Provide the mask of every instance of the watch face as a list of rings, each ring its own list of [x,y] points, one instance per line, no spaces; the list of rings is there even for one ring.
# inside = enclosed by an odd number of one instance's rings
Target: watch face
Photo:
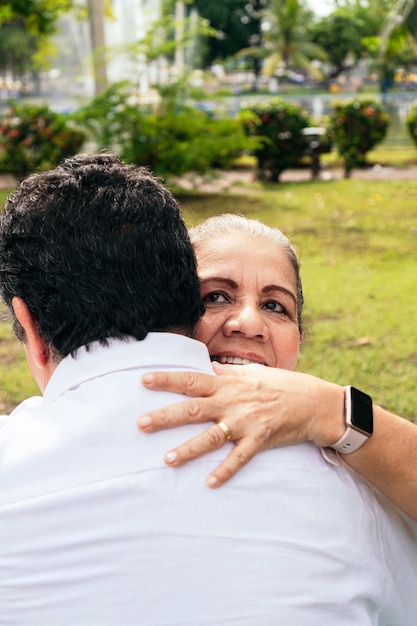
[[[352,426],[357,428],[371,435],[373,431],[373,409],[371,397],[365,393],[353,387],[350,388],[351,396],[351,422]]]

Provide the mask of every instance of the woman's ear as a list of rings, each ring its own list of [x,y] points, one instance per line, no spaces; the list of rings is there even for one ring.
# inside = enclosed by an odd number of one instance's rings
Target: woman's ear
[[[50,355],[48,347],[39,334],[36,321],[29,310],[25,302],[18,296],[12,297],[12,305],[16,318],[24,330],[25,334],[24,345],[29,365],[31,370],[33,365],[40,369],[45,368],[49,363],[49,357]],[[32,370],[33,376],[37,379],[34,371]]]

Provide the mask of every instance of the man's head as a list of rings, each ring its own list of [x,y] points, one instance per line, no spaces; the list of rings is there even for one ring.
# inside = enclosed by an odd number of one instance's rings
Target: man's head
[[[16,296],[23,300],[35,322],[39,335],[58,360],[84,345],[111,337],[120,338],[132,336],[141,341],[151,331],[173,331],[191,335],[202,312],[194,253],[177,203],[171,194],[146,169],[125,165],[113,154],[83,155],[68,159],[53,170],[31,176],[22,182],[18,190],[9,196],[0,220],[0,294],[14,317],[12,300]],[[18,321],[14,318],[14,329],[19,339],[24,340],[24,333]]]

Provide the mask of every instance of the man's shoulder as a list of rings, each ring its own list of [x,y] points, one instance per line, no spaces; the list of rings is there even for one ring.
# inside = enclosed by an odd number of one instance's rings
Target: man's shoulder
[[[43,396],[33,396],[28,398],[23,401],[14,409],[10,415],[10,417],[21,413],[27,410],[37,409],[42,406],[43,402]]]
[[[28,398],[22,402],[9,414],[0,415],[0,433],[2,428],[8,424],[13,417],[26,411],[41,407],[44,400],[42,396],[34,396],[29,398]]]

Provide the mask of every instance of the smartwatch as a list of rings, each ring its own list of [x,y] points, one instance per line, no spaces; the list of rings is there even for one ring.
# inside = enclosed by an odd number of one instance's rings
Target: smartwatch
[[[343,436],[334,444],[330,448],[342,454],[349,454],[354,452],[360,448],[368,439],[373,434],[373,406],[371,397],[365,393],[351,386],[345,387],[345,410],[346,430]]]

